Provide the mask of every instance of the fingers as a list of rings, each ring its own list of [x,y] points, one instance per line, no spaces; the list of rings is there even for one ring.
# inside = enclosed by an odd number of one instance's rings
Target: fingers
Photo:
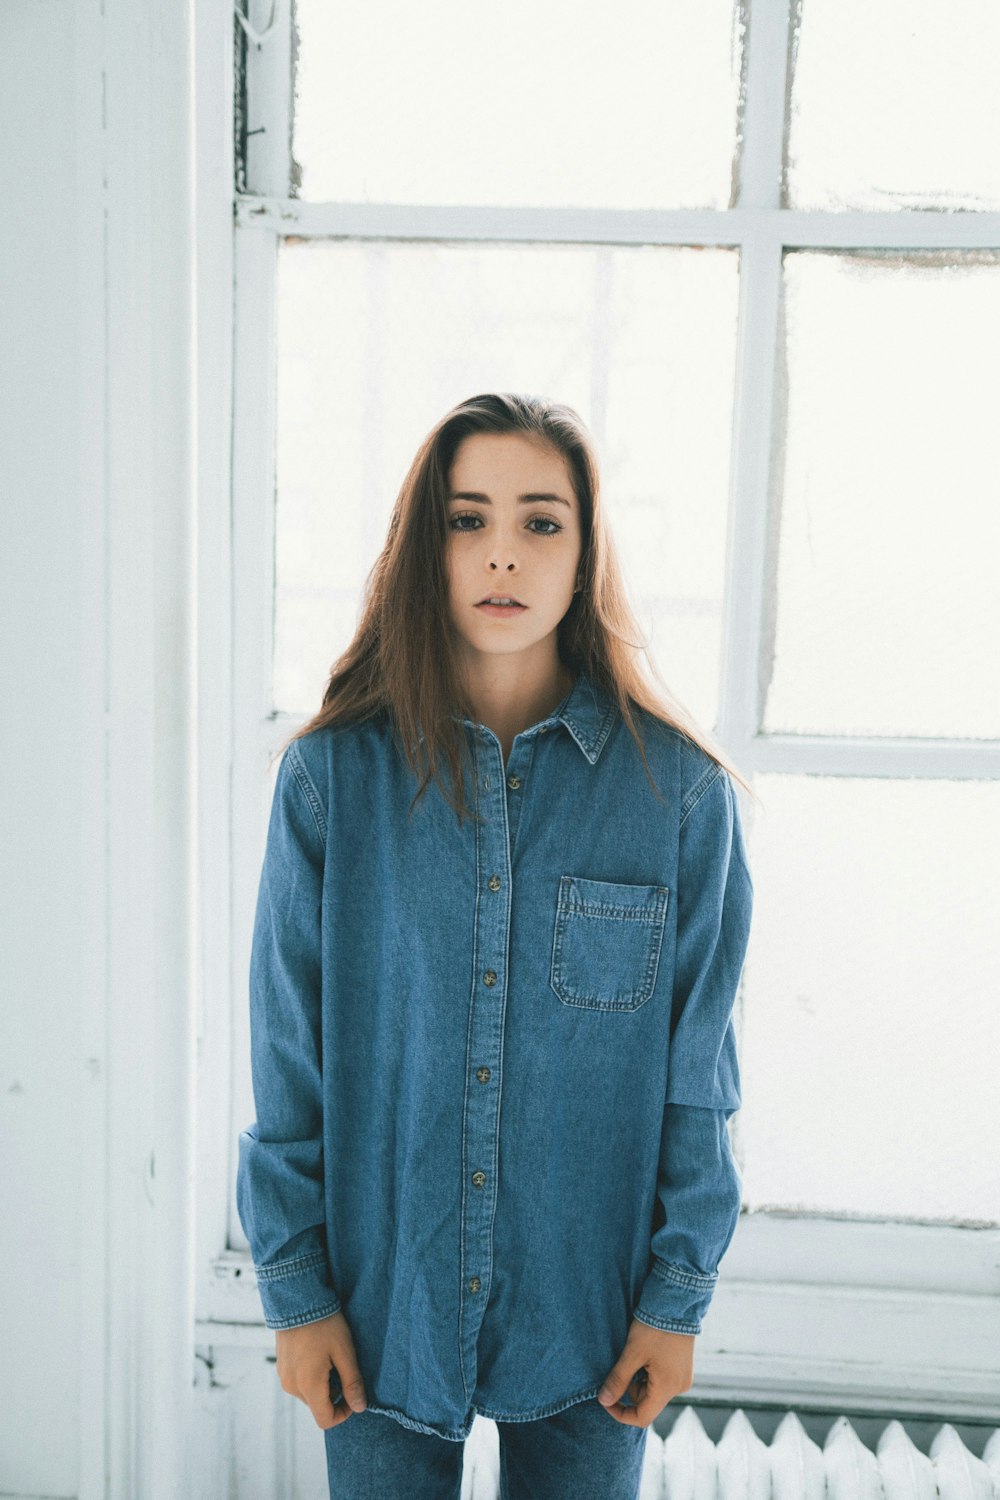
[[[644,1365],[635,1367],[630,1364],[627,1355],[623,1355],[604,1381],[598,1393],[598,1400],[610,1410],[620,1405],[621,1398],[627,1392],[631,1399],[638,1400],[637,1389],[640,1395],[644,1394],[648,1379],[648,1373]]]
[[[349,1409],[343,1410],[339,1415],[331,1397],[330,1382],[331,1371],[327,1370],[325,1375],[317,1374],[303,1393],[295,1392],[308,1406],[318,1427],[325,1429],[331,1428],[351,1414]]]
[[[605,1407],[610,1415],[624,1424],[644,1426],[649,1425],[662,1407],[655,1402],[649,1383],[649,1376],[645,1367],[640,1367],[634,1374],[626,1387],[622,1384],[625,1377],[614,1372],[604,1383],[601,1391],[608,1390],[614,1399]],[[632,1405],[624,1405],[626,1394]]]
[[[282,1388],[308,1406],[318,1427],[328,1429],[347,1419],[355,1411],[364,1410],[368,1403],[349,1328],[341,1312],[329,1318],[288,1330],[278,1330],[276,1336],[278,1375]]]
[[[629,1392],[635,1404],[627,1406],[619,1402],[607,1408],[609,1414],[624,1425],[647,1427],[651,1425],[655,1418],[668,1402],[670,1397],[658,1396],[649,1386],[643,1386],[639,1397],[633,1395],[631,1386]]]
[[[292,1391],[308,1405],[318,1427],[328,1429],[344,1421],[356,1411],[360,1412],[367,1408],[367,1400],[363,1380],[359,1372],[342,1384],[336,1366],[328,1364],[323,1370],[318,1370],[304,1378],[299,1390]]]
[[[367,1400],[363,1380],[359,1373],[342,1385],[336,1367],[331,1367],[328,1372],[328,1379],[326,1397],[332,1416],[332,1421],[327,1415],[322,1421],[317,1414],[315,1408],[311,1408],[319,1426],[328,1427],[336,1425],[345,1420],[354,1412],[361,1412],[367,1408]],[[324,1410],[322,1401],[319,1401],[320,1409]]]
[[[627,1425],[648,1426],[673,1397],[690,1389],[693,1383],[693,1359],[694,1335],[655,1329],[638,1320],[633,1320],[622,1354],[606,1377],[598,1393],[598,1399],[615,1419]],[[635,1405],[626,1406],[621,1401],[626,1392]]]
[[[367,1403],[364,1393],[363,1381],[359,1375],[342,1388],[336,1367],[328,1365],[323,1369],[317,1369],[301,1376],[299,1388],[289,1391],[308,1406],[318,1427],[328,1429],[346,1420],[353,1412],[366,1409]]]
[[[353,1374],[343,1384],[343,1398],[352,1410],[359,1411],[365,1410],[367,1406],[367,1400],[363,1380],[355,1365]]]
[[[648,1428],[673,1397],[689,1387],[676,1388],[666,1383],[655,1384],[651,1382],[648,1371],[643,1367],[635,1373],[627,1388],[617,1391],[617,1399],[605,1407],[609,1415],[624,1424]],[[601,1389],[610,1389],[612,1396],[616,1396],[616,1384],[610,1376]],[[633,1405],[624,1405],[622,1399],[626,1393]],[[617,1385],[622,1384],[619,1376]]]

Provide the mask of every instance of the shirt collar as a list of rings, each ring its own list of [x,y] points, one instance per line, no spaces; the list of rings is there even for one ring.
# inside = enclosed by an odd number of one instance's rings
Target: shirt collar
[[[540,720],[523,733],[533,735],[564,725],[590,764],[595,764],[614,725],[618,712],[617,702],[589,674],[580,670],[570,692],[547,718]],[[478,726],[470,719],[466,718],[462,721],[473,728]]]

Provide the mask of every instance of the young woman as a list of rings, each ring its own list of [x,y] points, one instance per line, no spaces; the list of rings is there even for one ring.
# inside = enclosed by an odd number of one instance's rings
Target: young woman
[[[324,1433],[331,1496],[459,1497],[464,1443],[477,1411],[499,1425],[503,1499],[637,1496],[648,1429],[668,1400],[692,1386],[693,1347],[738,1219],[742,1191],[726,1125],[742,1100],[732,1013],[750,931],[752,890],[732,776],[747,784],[674,698],[650,689],[602,508],[594,444],[572,408],[534,397],[487,393],[460,403],[433,428],[416,455],[398,497],[353,643],[332,667],[320,711],[283,747],[272,804],[252,942],[250,993],[255,1122],[239,1136],[238,1203],[284,1390],[306,1402]]]

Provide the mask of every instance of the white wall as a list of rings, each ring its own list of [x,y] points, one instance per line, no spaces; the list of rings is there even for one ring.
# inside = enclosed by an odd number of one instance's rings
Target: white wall
[[[73,5],[67,0],[6,0],[0,20],[0,136],[4,232],[0,240],[0,498],[3,525],[0,594],[4,713],[2,967],[0,971],[0,1248],[3,1356],[0,1360],[0,1491],[75,1495],[77,1474],[79,1324],[80,1110],[88,1083],[77,1003],[86,907],[85,776],[79,733],[85,687],[80,668],[85,518],[78,500],[78,238],[73,141],[75,122]]]
[[[4,868],[0,935],[0,1495],[176,1498],[187,1493],[193,1371],[193,1069],[197,982],[193,888],[196,421],[194,51],[190,0],[4,0],[0,10],[0,590],[4,725],[0,831]],[[216,27],[221,58],[231,65],[231,6],[204,0],[198,21]]]

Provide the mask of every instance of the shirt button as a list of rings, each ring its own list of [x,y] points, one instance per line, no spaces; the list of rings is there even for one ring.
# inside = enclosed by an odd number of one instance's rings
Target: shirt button
[[[488,1082],[491,1076],[491,1070],[487,1066],[483,1066],[477,1069],[476,1075],[477,1079],[482,1083]]]
[[[482,1171],[478,1171],[472,1175],[472,1183],[478,1188],[484,1187],[486,1180],[486,1175]]]
[[[507,777],[507,785],[512,789],[518,789],[521,785],[521,778],[515,774]]]
[[[484,983],[488,986],[492,986],[496,984],[497,980],[497,973],[491,969],[487,969],[484,973],[483,977]]]
[[[491,891],[498,891],[501,886],[501,880],[498,874],[492,874],[489,879],[488,884]]]
[[[481,1288],[481,1283],[480,1278],[473,1276],[468,1283],[468,1287],[470,1291],[475,1292],[479,1291]]]

